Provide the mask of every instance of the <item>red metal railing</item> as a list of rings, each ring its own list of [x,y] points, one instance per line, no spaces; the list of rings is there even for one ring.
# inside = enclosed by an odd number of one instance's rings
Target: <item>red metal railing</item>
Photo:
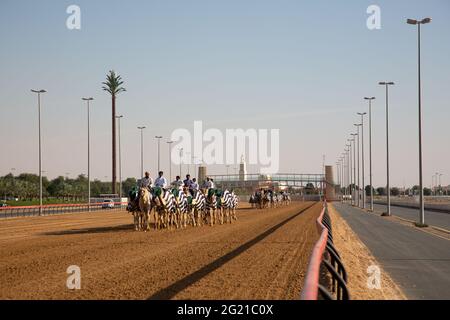
[[[324,206],[320,215],[316,221],[320,236],[313,249],[308,268],[303,289],[301,295],[301,300],[317,300],[320,294],[325,299],[334,299],[333,293],[336,295],[336,299],[349,300],[350,296],[347,286],[347,275],[337,250],[334,246],[333,241],[331,222],[330,218],[328,214],[327,203],[324,201]],[[330,274],[332,279],[331,292],[327,288],[320,284],[320,274],[322,264],[327,269]]]

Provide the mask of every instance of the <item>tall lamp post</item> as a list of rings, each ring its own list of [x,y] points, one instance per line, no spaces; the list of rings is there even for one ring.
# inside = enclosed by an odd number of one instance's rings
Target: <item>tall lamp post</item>
[[[360,187],[361,189],[360,180],[360,132],[359,128],[363,125],[359,124],[353,124],[356,126],[357,130],[357,132],[355,140],[357,144],[357,148],[354,149],[357,151],[357,163],[356,161],[357,167],[357,178],[355,182],[355,185],[357,182],[357,189],[356,187],[358,200],[357,202],[357,206],[360,207],[361,207],[360,202]]]
[[[362,208],[365,209],[365,201],[366,203],[365,194],[365,166],[364,147],[364,116],[368,113],[364,112],[363,113],[359,113],[357,114],[361,116],[361,162],[362,176],[361,174],[362,182]]]
[[[167,141],[167,143],[169,147],[168,149],[169,153],[169,183],[171,183],[172,179],[172,169],[171,152],[171,148],[174,141],[169,141],[171,140]],[[180,177],[181,179],[181,176]]]
[[[435,186],[435,174],[432,175],[431,186],[431,191],[432,195],[434,194]]]
[[[198,158],[195,156],[193,156],[192,159],[194,170],[194,176],[197,177],[198,173],[198,160],[197,162]]]
[[[343,157],[342,156],[339,160],[340,164],[340,191],[342,195],[343,193],[343,192],[342,188],[344,184],[343,181],[344,183],[343,172],[343,165],[344,165],[343,161]]]
[[[419,172],[420,204],[419,221],[421,225],[425,225],[424,208],[424,202],[423,179],[423,162],[422,139],[422,117],[421,94],[421,24],[427,24],[431,22],[431,18],[425,18],[421,20],[407,19],[407,23],[411,25],[417,25],[418,35],[418,103],[419,123],[418,121],[419,129]]]
[[[158,164],[157,162],[158,166],[157,164],[158,170],[158,174],[160,170],[160,140],[164,137],[160,136],[155,136],[155,137],[158,141]]]
[[[178,151],[179,149],[179,162],[180,160],[179,167],[179,174],[181,179],[182,175],[182,162],[183,148],[179,148]]]
[[[346,166],[345,161],[345,155],[342,155],[341,160],[341,165],[342,163],[341,170],[342,174],[341,172],[342,187],[346,186],[345,185],[345,164]],[[343,190],[343,191],[345,195],[345,187]]]
[[[345,155],[343,152],[341,155],[341,185],[342,183],[341,187],[343,195],[343,199],[342,199],[344,202],[344,196],[346,195],[345,186],[345,178],[344,174],[345,170]]]
[[[434,194],[436,197],[437,193],[438,187],[438,182],[439,172],[436,172],[435,175],[436,175],[435,182]]]
[[[118,142],[119,160],[119,195],[120,201],[121,203],[122,193],[122,181],[121,158],[121,130],[120,128],[121,118],[123,118],[123,115],[119,115],[115,117],[118,119]]]
[[[90,202],[91,197],[90,186],[90,101],[94,100],[94,98],[90,97],[86,98],[82,98],[83,101],[86,101],[87,107],[87,132],[88,136],[87,147],[87,155],[88,157],[87,162],[88,166],[87,170],[88,180],[88,212],[92,211],[91,210]]]
[[[37,93],[38,99],[38,118],[39,138],[39,170],[40,190],[40,198],[39,215],[43,214],[42,213],[42,164],[42,160],[41,139],[41,110],[40,97],[42,93],[46,93],[47,91],[43,89],[39,90],[35,90],[31,89],[31,92],[36,93]]]
[[[348,169],[349,173],[348,186],[348,190],[349,200],[350,204],[353,204],[352,187],[353,176],[352,157],[352,141],[351,139],[347,139],[348,143],[349,141],[348,150]]]
[[[336,184],[338,187],[338,194],[339,196],[341,192],[340,191],[340,162],[338,161],[336,161]]]
[[[348,186],[347,193],[349,197],[350,203],[351,205],[352,201],[351,195],[352,193],[351,187],[352,177],[352,160],[351,145],[351,141],[347,146],[347,179],[348,177],[347,182]]]
[[[373,100],[377,99],[374,97],[365,97],[364,99],[368,101],[369,101],[369,167],[370,197],[370,211],[373,211],[373,193],[372,172],[372,109],[372,100]]]
[[[137,127],[140,131],[141,139],[141,179],[144,175],[143,162],[143,130],[147,127],[145,126],[139,126]]]
[[[394,82],[379,82],[379,85],[385,86],[386,98],[386,151],[387,181],[386,185],[387,203],[387,212],[383,213],[382,216],[391,216],[390,192],[389,170],[389,86],[394,85]]]
[[[353,155],[353,159],[351,162],[353,170],[352,189],[353,187],[352,200],[353,205],[356,205],[356,199],[353,198],[353,193],[354,193],[356,197],[357,190],[356,189],[356,179],[357,181],[356,174],[356,138],[357,134],[351,134],[352,137],[353,135],[353,139],[350,139],[350,145],[353,141],[352,151]]]
[[[341,183],[340,168],[341,166],[340,159],[337,159],[336,166],[337,164],[337,183],[339,187],[338,192],[339,190],[339,194],[341,194]]]

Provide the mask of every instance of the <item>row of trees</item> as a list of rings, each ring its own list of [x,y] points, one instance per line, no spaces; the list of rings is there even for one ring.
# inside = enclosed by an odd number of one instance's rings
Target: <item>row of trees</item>
[[[406,188],[408,189],[402,190],[398,187],[394,187],[390,188],[390,194],[391,196],[395,196],[406,195],[406,196],[413,195],[418,195],[419,193],[420,188],[417,184],[411,188]],[[387,191],[385,187],[380,187],[376,188],[373,188],[373,194],[379,196],[385,196],[387,195]],[[428,188],[424,188],[424,195],[427,196],[431,196],[432,194],[432,190]],[[370,197],[370,187],[368,184],[365,188],[366,195]],[[356,186],[351,185],[352,189]]]
[[[71,201],[79,201],[87,199],[88,189],[88,181],[86,175],[80,175],[75,179],[71,179],[66,177],[60,176],[50,181],[47,177],[43,177],[43,197],[48,198],[54,198]],[[35,174],[23,173],[17,176],[10,174],[0,177],[0,196],[4,199],[12,197],[16,197],[22,200],[33,200],[39,198],[39,176]],[[112,194],[111,182],[103,182],[96,179],[90,182],[91,188],[91,197],[97,197],[101,194]],[[128,178],[122,182],[122,193],[126,196],[132,187],[136,185],[136,178]]]

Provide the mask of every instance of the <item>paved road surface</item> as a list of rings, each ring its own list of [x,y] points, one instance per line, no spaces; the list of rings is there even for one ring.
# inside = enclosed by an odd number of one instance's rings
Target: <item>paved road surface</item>
[[[408,299],[450,299],[450,241],[424,232],[415,228],[369,213],[342,203],[334,203],[335,207],[373,254],[391,276],[403,290]]]
[[[446,213],[430,211],[425,210],[425,222],[430,225],[450,230],[450,214]],[[407,219],[415,221],[419,221],[419,213],[418,209],[406,208],[394,206],[391,206],[391,214]],[[386,212],[386,205],[382,205],[374,204],[374,210],[382,212]]]

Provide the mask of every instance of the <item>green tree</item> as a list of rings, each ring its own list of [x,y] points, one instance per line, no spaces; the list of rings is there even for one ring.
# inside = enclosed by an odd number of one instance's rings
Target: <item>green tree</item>
[[[376,190],[378,195],[382,196],[386,195],[386,189],[383,187],[378,187]]]
[[[122,86],[123,82],[120,75],[116,75],[116,74],[112,69],[107,76],[106,81],[101,84],[105,85],[101,88],[111,94],[112,104],[112,193],[116,194],[116,95],[127,90]]]
[[[399,188],[395,187],[394,187],[390,189],[390,192],[392,196],[398,196],[400,195],[400,191]]]
[[[124,195],[127,196],[130,190],[135,186],[136,186],[137,182],[135,178],[127,178],[124,182],[123,180],[122,186]]]
[[[370,196],[371,192],[370,194],[370,185],[367,185],[365,188],[365,190],[366,196]],[[376,190],[372,187],[372,191],[374,195],[376,194]]]

